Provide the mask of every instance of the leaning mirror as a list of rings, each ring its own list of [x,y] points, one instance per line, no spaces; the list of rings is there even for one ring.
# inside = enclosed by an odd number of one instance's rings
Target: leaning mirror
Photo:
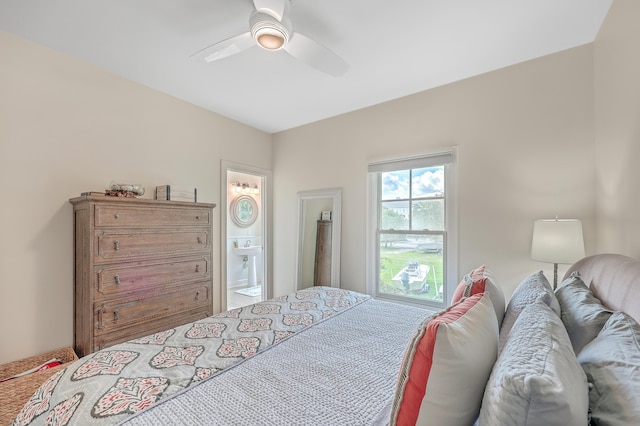
[[[247,195],[241,195],[232,201],[230,205],[230,215],[233,222],[240,227],[247,227],[252,225],[256,220],[258,216],[258,207],[256,201],[251,197]]]
[[[296,288],[301,289],[317,285],[340,287],[340,249],[341,227],[341,188],[298,192],[298,241],[296,265]]]

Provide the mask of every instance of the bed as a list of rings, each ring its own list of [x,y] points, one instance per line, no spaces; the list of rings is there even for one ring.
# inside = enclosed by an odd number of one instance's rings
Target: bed
[[[326,424],[345,424],[345,417],[358,416],[367,424],[373,424],[384,408],[377,402],[393,395],[395,379],[406,343],[418,325],[431,312],[377,301],[361,294],[329,287],[315,287],[263,302],[221,313],[204,320],[114,346],[83,358],[84,363],[76,364],[54,376],[17,419],[15,424],[44,423],[48,412],[54,417],[73,419],[69,424],[118,424],[235,424],[241,411],[244,424],[278,424],[286,416],[301,422],[321,417]],[[158,404],[158,411],[151,416],[133,416],[149,406],[170,399],[172,403],[167,414]],[[370,402],[360,403],[355,399],[349,404],[340,403],[334,386]],[[198,408],[191,407],[192,392],[210,394],[207,403]],[[379,326],[371,327],[383,315],[387,320]],[[335,352],[335,356],[327,358],[328,351]],[[267,381],[273,389],[265,392]]]
[[[570,337],[580,327],[563,323],[573,297],[569,290],[583,280],[594,298],[601,297],[611,315],[599,319],[604,331],[615,310],[626,309],[631,319],[639,319],[640,262],[620,255],[597,255],[574,264],[555,294],[540,270],[522,280],[507,305],[499,287],[483,265],[463,276],[449,308],[438,313],[383,301],[355,292],[329,287],[314,287],[220,314],[159,333],[106,348],[74,362],[42,384],[14,421],[15,425],[29,424],[224,425],[285,425],[490,424],[557,425],[587,424],[591,404],[589,388],[599,375],[581,366],[595,363],[587,356],[580,362],[582,352],[598,357],[597,345],[581,336],[585,349],[576,353]],[[632,405],[621,409],[631,420],[640,404],[627,394],[640,379],[639,372],[629,375],[620,392]],[[626,349],[632,362],[640,357],[637,346]],[[597,343],[600,331],[590,323],[591,340]],[[535,359],[547,360],[542,368]],[[631,326],[632,337],[640,330]],[[593,424],[599,424],[597,409]],[[531,345],[537,334],[539,342]]]

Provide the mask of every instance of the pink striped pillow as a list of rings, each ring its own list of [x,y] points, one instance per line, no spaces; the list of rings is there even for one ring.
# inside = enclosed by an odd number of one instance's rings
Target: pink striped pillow
[[[498,324],[500,327],[504,316],[506,304],[504,294],[484,265],[481,266],[466,274],[456,288],[452,297],[451,303],[453,304],[459,301],[463,297],[468,297],[480,293],[489,292],[496,314]]]
[[[464,299],[446,310],[429,318],[420,326],[406,350],[400,372],[390,420],[393,425],[436,424],[440,426],[470,424],[477,418],[486,384],[497,356],[498,342],[498,326],[495,312],[488,294],[482,293]]]

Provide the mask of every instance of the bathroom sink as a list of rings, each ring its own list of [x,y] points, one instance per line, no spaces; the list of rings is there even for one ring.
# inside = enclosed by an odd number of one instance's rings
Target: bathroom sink
[[[240,246],[238,247],[234,247],[233,250],[235,254],[245,257],[243,260],[248,267],[248,271],[247,284],[249,287],[253,287],[257,285],[256,266],[256,255],[260,254],[262,250],[262,246]]]
[[[262,250],[262,246],[249,246],[247,247],[234,247],[233,250],[235,254],[242,256],[254,256],[260,254]]]

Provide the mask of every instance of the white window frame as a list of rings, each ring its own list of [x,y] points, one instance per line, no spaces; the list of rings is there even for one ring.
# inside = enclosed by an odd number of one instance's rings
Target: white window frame
[[[453,293],[458,283],[458,215],[457,201],[458,197],[457,174],[457,153],[455,147],[439,152],[412,157],[371,162],[368,164],[366,236],[366,293],[376,298],[414,306],[439,309],[449,305]],[[413,298],[382,293],[378,292],[378,284],[380,267],[379,263],[378,220],[380,212],[380,188],[379,177],[381,172],[439,166],[445,164],[445,229],[443,245],[444,264],[443,269],[444,273],[443,298],[442,303],[432,300],[417,300]]]

